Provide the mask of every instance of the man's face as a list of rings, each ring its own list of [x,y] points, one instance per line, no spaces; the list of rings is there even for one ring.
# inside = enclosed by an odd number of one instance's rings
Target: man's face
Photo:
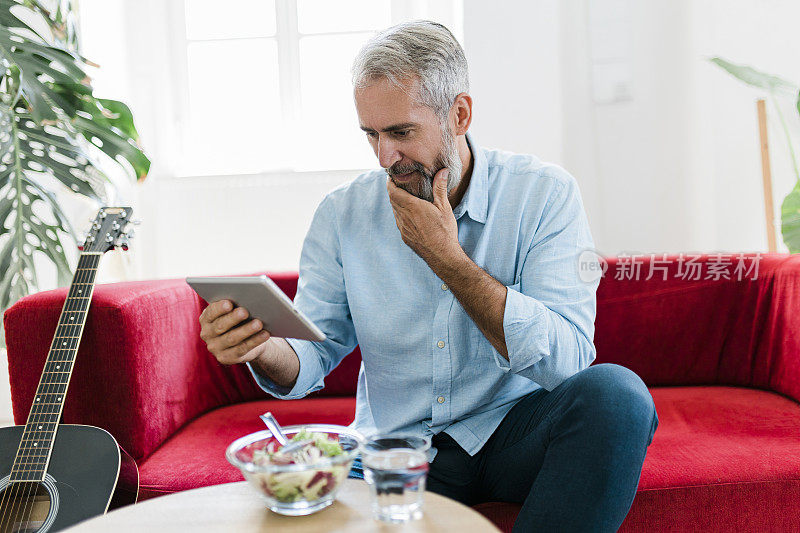
[[[461,163],[454,136],[447,124],[443,127],[439,118],[432,109],[419,103],[413,96],[418,94],[417,80],[408,80],[401,89],[385,79],[378,79],[363,88],[355,90],[355,102],[361,128],[365,133],[381,165],[397,186],[422,199],[433,201],[432,186],[433,177],[437,171],[446,167],[450,169],[448,180],[448,193],[459,184],[461,176]]]

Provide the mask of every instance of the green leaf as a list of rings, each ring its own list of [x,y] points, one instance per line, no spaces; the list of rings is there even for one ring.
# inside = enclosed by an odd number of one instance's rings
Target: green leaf
[[[13,153],[23,171],[48,175],[60,182],[67,188],[74,192],[100,202],[104,198],[98,185],[109,181],[101,165],[84,146],[67,132],[52,125],[40,126],[33,120],[33,116],[18,109],[11,115],[13,122],[13,134],[17,140],[16,149]]]
[[[134,125],[132,113],[127,105],[119,101],[108,99],[97,99],[101,106],[112,115],[109,120],[113,126],[119,129],[136,142],[139,140],[138,133]]]
[[[24,29],[39,37],[43,42],[47,42],[45,36],[43,36],[35,29],[19,18],[14,15],[11,11],[11,8],[22,4],[15,0],[0,0],[0,26]]]
[[[128,161],[134,169],[137,179],[142,179],[146,176],[149,169],[150,161],[130,139],[115,128],[110,128],[99,126],[93,121],[77,117],[73,122],[74,127],[101,150],[115,160],[120,157]]]
[[[789,90],[793,92],[798,89],[797,84],[791,82],[773,75],[768,74],[757,70],[749,66],[732,63],[719,57],[715,57],[709,60],[741,81],[751,86],[761,88],[769,91],[778,90]]]
[[[76,110],[68,101],[52,89],[51,83],[81,83],[88,78],[83,69],[83,63],[79,58],[65,51],[22,37],[5,26],[0,26],[0,60],[9,66],[18,68],[20,73],[21,94],[28,103],[37,123],[46,120],[54,121],[59,119],[58,109],[69,116],[73,116]]]
[[[800,252],[800,181],[798,181],[792,191],[786,197],[782,203],[781,208],[781,230],[784,242],[791,253],[796,253]]]
[[[58,0],[54,2],[45,0],[0,0],[0,2],[15,2],[23,5],[33,13],[38,15],[48,26],[52,34],[52,39],[57,46],[71,50],[77,50],[78,46],[77,11],[76,6],[77,0]]]
[[[20,124],[31,119],[17,117],[12,113],[0,112],[0,220],[0,309],[5,309],[16,300],[29,293],[38,286],[38,277],[35,269],[34,254],[41,253],[55,265],[60,285],[70,280],[71,274],[64,248],[65,243],[74,243],[73,232],[71,227],[53,194],[45,189],[35,178],[37,172],[43,176],[46,172],[32,170],[37,165],[30,156],[34,151],[43,153],[37,160],[47,160],[47,152],[38,148],[38,141],[32,141]]]
[[[127,161],[132,167],[137,179],[144,179],[149,171],[150,162],[138,145],[138,134],[134,125],[133,116],[127,105],[115,100],[94,98],[91,93],[82,91],[81,86],[54,84],[54,90],[70,101],[71,105],[77,109],[76,116],[71,120],[71,124],[84,138],[117,162],[121,158]]]

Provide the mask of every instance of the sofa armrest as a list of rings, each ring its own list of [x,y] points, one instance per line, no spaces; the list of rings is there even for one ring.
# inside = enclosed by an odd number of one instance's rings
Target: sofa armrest
[[[762,286],[761,299],[766,309],[762,311],[764,322],[763,326],[757,325],[753,328],[752,337],[757,350],[757,357],[769,370],[765,377],[768,381],[768,387],[772,390],[790,397],[800,403],[800,254],[793,254],[777,263],[772,273],[772,280]]]
[[[609,258],[607,271],[598,288],[595,341],[598,362],[611,362],[623,365],[637,372],[648,385],[689,385],[712,384],[756,387],[782,393],[800,402],[800,255],[772,254],[745,254],[746,267],[757,261],[757,273],[752,270],[744,277],[733,274],[740,254],[702,255],[696,263],[701,274],[699,279],[686,279],[687,265],[679,256],[660,257],[640,256],[641,266],[637,276],[632,275],[629,258]],[[707,275],[726,258],[733,260],[728,269],[729,279]],[[651,271],[654,266],[665,267],[663,271],[655,269]],[[684,261],[691,256],[685,253]]]
[[[63,422],[95,425],[107,429],[136,460],[144,458],[180,427],[197,416],[216,407],[266,396],[243,366],[225,367],[218,364],[199,337],[199,314],[206,305],[182,279],[109,284],[96,286],[73,372],[63,414]],[[6,332],[13,410],[16,423],[23,424],[27,418],[66,294],[66,288],[35,294],[22,299],[5,313],[4,322]],[[289,285],[297,274],[287,274]],[[287,280],[275,279],[281,286]]]

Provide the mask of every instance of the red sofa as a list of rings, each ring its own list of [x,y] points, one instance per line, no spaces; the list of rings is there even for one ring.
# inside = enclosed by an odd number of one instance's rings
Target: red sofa
[[[631,258],[612,258],[599,288],[595,340],[599,362],[615,362],[636,371],[650,387],[661,421],[643,467],[639,490],[622,531],[799,531],[800,523],[800,255],[769,254],[749,259],[757,264],[759,273],[737,280],[731,265],[727,279],[719,276],[720,257],[705,255],[693,263],[706,270],[700,280],[683,279],[688,269],[683,257],[670,256],[667,261],[646,257],[640,258],[641,279],[632,279]],[[311,421],[349,424],[354,414],[354,392],[360,355],[357,349],[326,379],[326,388],[302,400],[278,401],[264,395],[244,367],[223,367],[208,353],[198,335],[198,316],[205,305],[181,279],[101,285],[96,289],[65,406],[63,422],[90,424],[106,428],[138,463],[142,499],[206,485],[241,480],[240,474],[222,457],[226,445],[239,436],[262,428],[258,415],[270,409],[284,425]],[[25,297],[4,314],[14,415],[18,425],[25,422],[65,295],[65,288]],[[476,507],[506,531],[510,529],[519,506],[487,502]],[[296,273],[270,274],[287,295],[295,295]]]

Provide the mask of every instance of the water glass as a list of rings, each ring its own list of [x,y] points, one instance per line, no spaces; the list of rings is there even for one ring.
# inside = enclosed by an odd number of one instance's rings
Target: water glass
[[[430,448],[430,440],[422,437],[378,435],[368,441],[362,452],[362,462],[365,480],[370,485],[372,511],[375,518],[382,521],[396,523],[407,522],[421,517],[426,476],[428,471],[428,452]]]

